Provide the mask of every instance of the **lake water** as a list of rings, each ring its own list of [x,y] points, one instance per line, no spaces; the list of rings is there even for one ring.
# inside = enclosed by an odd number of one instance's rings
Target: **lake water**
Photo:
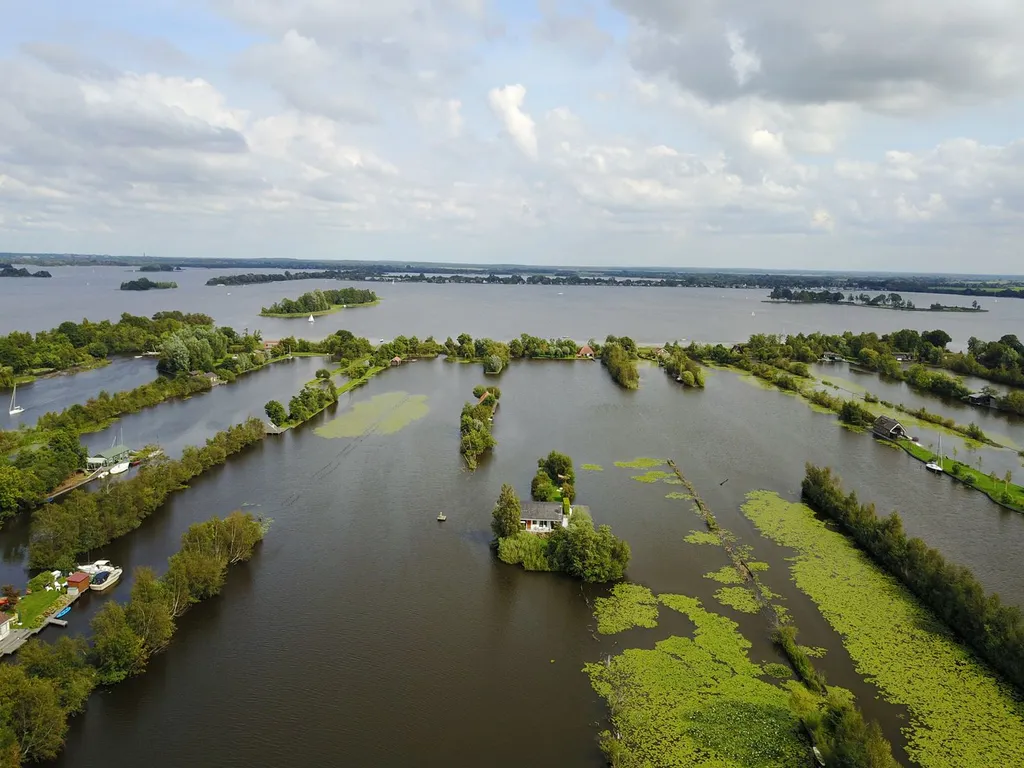
[[[682,537],[703,525],[686,503],[664,497],[677,486],[637,483],[613,462],[641,456],[673,457],[726,527],[771,566],[764,578],[793,614],[804,643],[830,649],[820,664],[831,682],[851,689],[868,716],[877,719],[900,752],[902,714],[857,675],[839,640],[812,603],[790,583],[784,551],[762,538],[738,509],[749,491],[764,488],[796,500],[806,461],[829,464],[862,499],[901,513],[906,529],[970,569],[1005,600],[1024,606],[1024,576],[1017,565],[1024,543],[1024,516],[1004,510],[867,436],[841,429],[833,416],[812,412],[804,403],[728,372],[710,371],[706,391],[682,390],[656,367],[643,365],[639,391],[621,391],[597,362],[518,362],[496,381],[503,393],[494,426],[499,445],[473,474],[464,470],[458,452],[458,411],[484,377],[478,367],[431,360],[388,370],[300,428],[263,441],[191,483],[133,533],[91,555],[123,564],[127,578],[108,595],[89,594],[71,612],[69,632],[83,632],[105,599],[127,600],[135,565],[162,567],[188,525],[241,508],[275,520],[252,562],[232,568],[223,595],[186,613],[168,651],[152,659],[145,675],[93,696],[84,715],[74,718],[60,765],[210,765],[537,766],[596,768],[604,763],[594,740],[607,712],[580,669],[625,647],[645,647],[688,626],[681,617],[664,616],[657,629],[597,637],[590,603],[606,589],[501,565],[488,549],[490,511],[503,481],[527,496],[537,457],[555,447],[576,461],[578,500],[632,545],[629,578],[656,591],[691,594],[740,623],[755,661],[777,660],[762,620],[718,605],[707,573],[727,564],[721,549],[686,545]],[[386,300],[379,307],[328,316],[315,324],[317,335],[345,326],[371,337],[468,333],[506,339],[520,331],[583,338],[626,333],[644,341],[680,337],[733,340],[757,331],[893,329],[921,319],[959,336],[992,338],[1014,330],[1012,315],[929,315],[844,308],[761,305],[759,292],[619,289],[480,286],[380,285]],[[159,440],[172,455],[261,409],[268,399],[288,400],[322,363],[308,357],[274,365],[204,394],[127,416],[113,429],[83,438],[92,447],[106,447],[117,431],[130,444]],[[307,325],[255,318],[261,304],[310,289],[309,282],[226,289],[201,286],[212,271],[175,274],[179,291],[118,295],[70,307],[76,320],[169,308],[206,311],[228,325],[309,335]],[[326,439],[316,429],[387,392],[424,396],[428,412],[393,434],[374,427],[355,437]],[[0,581],[23,583],[28,521],[20,518],[0,529]],[[832,373],[911,406],[913,394],[833,365]],[[96,376],[122,369],[110,368],[35,384],[84,382],[64,403],[96,393]],[[152,377],[152,360],[122,362],[125,376]],[[995,414],[983,427],[1019,437],[1019,425]],[[121,269],[96,269],[110,287],[127,278]],[[0,324],[21,322],[26,312],[11,313],[0,297]],[[58,304],[49,304],[36,327],[57,325]],[[959,407],[924,397],[930,411]],[[604,472],[581,471],[583,462],[603,465]]]
[[[54,267],[52,279],[0,279],[0,331],[50,329],[65,320],[117,320],[122,312],[148,316],[159,310],[206,312],[222,325],[261,330],[265,339],[291,335],[319,339],[342,328],[375,341],[401,334],[443,338],[466,332],[472,336],[506,339],[524,332],[543,337],[568,336],[580,341],[614,334],[630,336],[641,342],[658,343],[678,339],[730,342],[745,341],[752,333],[842,332],[846,330],[887,332],[903,328],[944,329],[954,338],[953,347],[965,346],[970,335],[989,340],[1024,329],[1024,300],[981,299],[988,314],[901,312],[845,306],[764,304],[767,290],[746,290],[531,286],[359,283],[309,280],[246,286],[209,287],[204,284],[212,276],[252,270],[189,270],[160,277],[177,282],[179,289],[142,292],[118,291],[121,282],[141,275],[120,267]],[[372,288],[384,300],[375,307],[349,309],[318,318],[313,325],[302,319],[260,318],[260,307],[318,288],[352,286]],[[919,306],[937,302],[969,306],[971,297],[906,294]]]

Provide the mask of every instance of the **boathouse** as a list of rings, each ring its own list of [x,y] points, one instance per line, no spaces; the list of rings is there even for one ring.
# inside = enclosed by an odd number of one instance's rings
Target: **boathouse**
[[[994,394],[983,392],[979,392],[968,395],[966,399],[969,404],[977,407],[998,408],[998,397]]]
[[[125,445],[115,445],[110,448],[100,452],[95,456],[87,458],[87,468],[90,470],[95,470],[103,467],[110,466],[126,461],[130,460],[130,451]]]
[[[877,418],[874,423],[872,429],[874,435],[888,439],[906,438],[907,434],[905,428],[896,420],[888,416],[882,415]]]
[[[524,502],[521,506],[520,518],[525,530],[534,533],[549,533],[560,527],[567,527],[572,511],[570,506],[568,514],[564,511],[562,502]]]
[[[402,358],[397,355],[391,359],[390,364],[392,366],[399,366],[402,362]]]
[[[578,350],[577,357],[581,358],[592,359],[595,357],[595,353],[593,349],[590,345],[584,345]]]
[[[10,614],[0,613],[0,641],[9,636],[11,623],[13,622],[14,616]]]
[[[268,351],[278,346],[280,342],[277,340],[264,340],[262,344],[263,351]]]
[[[90,579],[89,574],[79,571],[67,577],[67,595],[73,597],[88,590]]]

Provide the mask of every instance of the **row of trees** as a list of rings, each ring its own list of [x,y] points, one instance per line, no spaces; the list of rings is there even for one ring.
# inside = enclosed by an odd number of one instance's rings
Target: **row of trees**
[[[335,306],[348,306],[368,304],[378,301],[377,295],[372,290],[358,289],[349,287],[335,290],[314,290],[303,294],[296,299],[284,299],[268,307],[261,308],[261,314],[269,315],[290,314],[303,314],[328,311]]]
[[[639,374],[636,363],[638,352],[635,342],[628,337],[616,337],[609,334],[599,353],[602,364],[608,371],[614,381],[625,389],[637,389],[639,385]]]
[[[63,747],[70,716],[82,712],[93,689],[99,684],[112,684],[144,670],[149,657],[167,646],[174,632],[176,619],[194,603],[219,593],[225,579],[228,565],[249,559],[266,530],[266,525],[239,511],[225,518],[192,525],[182,537],[182,548],[168,560],[168,570],[161,579],[149,568],[136,568],[130,602],[125,606],[110,600],[92,620],[92,643],[81,637],[62,636],[52,644],[34,639],[20,649],[16,664],[0,664],[0,765],[15,767],[27,762],[55,759]]]
[[[500,388],[479,385],[473,389],[474,402],[464,404],[460,420],[460,452],[471,470],[477,467],[478,457],[495,446],[497,442],[491,433],[491,423],[501,395]]]
[[[608,525],[602,525],[595,529],[592,519],[582,507],[572,508],[568,527],[556,526],[550,534],[543,535],[524,531],[521,521],[521,504],[513,488],[504,483],[492,515],[492,531],[495,537],[494,543],[499,559],[506,563],[523,565],[529,570],[559,571],[587,582],[608,582],[623,578],[631,556],[629,545],[614,535]],[[568,497],[563,497],[563,505],[567,513],[571,510]]]
[[[676,343],[669,343],[664,348],[664,355],[661,361],[667,374],[675,378],[685,386],[689,387],[704,388],[705,384],[703,367],[690,358],[682,347]]]
[[[808,464],[802,486],[802,496],[813,509],[831,518],[882,567],[902,582],[928,607],[1020,691],[1024,691],[1024,617],[1018,607],[1002,605],[997,594],[986,595],[985,590],[969,569],[947,562],[940,552],[927,546],[924,541],[906,536],[899,515],[894,512],[886,518],[879,518],[873,505],[860,504],[855,493],[844,495],[841,483],[828,468],[821,468]]]
[[[159,508],[170,494],[185,487],[186,483],[211,468],[225,462],[228,457],[261,440],[265,434],[264,423],[255,417],[208,438],[204,447],[187,446],[179,460],[165,460],[141,468],[137,475],[129,480],[109,484],[106,488],[92,493],[80,490],[72,491],[60,502],[47,505],[34,512],[31,524],[29,550],[29,565],[33,568],[70,570],[76,562],[76,555],[99,547],[137,528],[143,520]]]
[[[265,412],[272,423],[279,427],[298,424],[307,420],[331,404],[337,401],[337,390],[329,380],[329,371],[328,380],[324,380],[318,375],[319,384],[306,384],[301,391],[290,399],[288,412],[278,400],[272,400],[265,404]]]
[[[32,507],[77,470],[85,467],[87,452],[80,442],[76,433],[66,430],[58,430],[51,433],[43,446],[22,448],[10,462],[0,462],[0,523],[18,512]]]
[[[553,450],[547,456],[538,459],[538,469],[531,483],[531,496],[534,501],[559,501],[566,500],[571,503],[575,498],[575,473],[572,459],[568,456]]]
[[[198,325],[212,325],[212,318],[203,314],[187,314],[177,311],[167,311],[154,314],[151,319],[124,313],[118,322],[102,321],[97,323],[84,320],[80,323],[65,322],[53,329],[37,333],[15,332],[0,337],[0,372],[7,368],[7,376],[38,370],[66,370],[75,366],[85,365],[113,354],[136,354],[157,348],[165,336],[185,326]]]

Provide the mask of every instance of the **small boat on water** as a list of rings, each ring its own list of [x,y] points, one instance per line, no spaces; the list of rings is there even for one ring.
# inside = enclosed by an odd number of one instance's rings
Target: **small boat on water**
[[[16,404],[16,390],[17,386],[16,381],[12,391],[12,396],[9,407],[9,415],[13,416],[22,413],[24,410],[24,408]]]
[[[90,564],[77,566],[77,570],[92,576],[96,575],[102,572],[112,572],[119,569],[108,560],[98,560]]]
[[[122,569],[116,568],[112,571],[103,571],[95,575],[90,582],[89,589],[96,591],[104,591],[115,585],[119,579],[122,573]]]
[[[312,314],[310,314],[308,320],[308,322],[313,323],[315,322],[314,318]]]
[[[130,461],[122,461],[112,466],[109,471],[110,475],[120,474],[127,471],[130,466]]]
[[[930,471],[937,474],[941,474],[944,472],[941,461],[941,435],[939,438],[939,455],[933,458],[928,462],[926,463],[925,468]]]
[[[72,609],[72,605],[68,605],[55,614],[54,618],[60,619],[67,615]]]
[[[444,522],[446,519],[446,515],[442,512],[438,514],[437,519],[440,522]]]

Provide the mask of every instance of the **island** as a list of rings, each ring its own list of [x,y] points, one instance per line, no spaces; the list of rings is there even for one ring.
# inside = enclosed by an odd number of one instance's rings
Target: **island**
[[[137,270],[140,272],[167,272],[182,271],[182,267],[170,264],[144,264]]]
[[[325,315],[343,309],[376,305],[380,301],[374,291],[351,288],[335,290],[316,290],[302,294],[298,299],[284,299],[268,307],[262,307],[260,316],[288,318]]]
[[[179,286],[174,282],[160,282],[152,281],[144,277],[133,281],[122,282],[120,286],[120,290],[125,291],[143,291],[152,290],[175,289]]]
[[[52,277],[51,273],[45,270],[40,270],[33,273],[25,268],[16,268],[11,264],[0,264],[0,277],[25,277],[48,278]]]
[[[977,300],[973,301],[971,306],[944,305],[937,302],[931,304],[926,308],[916,306],[913,301],[905,299],[898,293],[881,293],[872,297],[863,292],[857,295],[850,293],[844,296],[843,292],[824,289],[818,291],[794,289],[787,287],[775,287],[763,303],[829,304],[834,305],[860,306],[872,308],[906,311],[959,312],[977,313],[989,311],[982,308]]]

